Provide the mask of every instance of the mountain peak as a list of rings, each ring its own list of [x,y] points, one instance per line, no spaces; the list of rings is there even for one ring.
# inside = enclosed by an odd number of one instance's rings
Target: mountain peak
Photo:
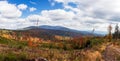
[[[66,31],[71,29],[65,27],[59,26],[53,26],[45,25],[41,25],[43,26],[39,26],[39,28],[49,29],[54,30],[63,30]]]

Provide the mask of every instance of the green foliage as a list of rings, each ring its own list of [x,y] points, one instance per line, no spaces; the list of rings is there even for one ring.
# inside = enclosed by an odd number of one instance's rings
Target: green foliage
[[[0,44],[7,44],[9,47],[14,48],[21,49],[25,47],[26,45],[27,47],[27,42],[23,41],[25,42],[21,41],[10,40],[3,37],[0,37]]]
[[[11,52],[10,52],[3,54],[1,52],[0,57],[0,61],[23,61],[27,59],[25,54],[22,53],[18,55]]]
[[[65,42],[61,42],[57,43],[53,42],[55,43],[42,43],[40,46],[40,47],[52,49],[59,49],[68,50],[72,50],[73,49],[71,44]]]
[[[87,41],[90,42],[89,46],[91,47],[102,44],[104,41],[103,39],[92,39]]]
[[[3,44],[7,44],[11,42],[9,42],[10,40],[3,37],[0,37],[0,43]]]
[[[72,40],[74,41],[65,41],[53,42],[43,43],[39,44],[39,49],[35,49],[35,48],[32,49],[28,47],[28,49],[22,50],[27,46],[27,42],[18,41],[6,39],[7,38],[0,37],[0,44],[4,44],[8,45],[10,48],[19,49],[17,50],[21,49],[20,53],[18,50],[17,53],[14,50],[9,52],[10,51],[7,51],[0,53],[0,61],[27,61],[28,56],[30,60],[31,56],[32,58],[37,57],[43,57],[51,61],[57,60],[62,61],[66,60],[67,61],[71,61],[69,60],[75,61],[79,61],[83,59],[87,59],[85,58],[88,57],[84,55],[81,50],[84,48],[88,47],[88,46],[92,47],[103,43],[105,41],[99,38],[89,39],[85,40],[87,39],[76,39],[76,41]],[[96,61],[98,61],[101,59],[97,58]],[[46,48],[49,48],[49,50],[46,50]],[[76,49],[82,49],[80,50],[74,50]],[[85,61],[87,60],[83,60]],[[65,51],[66,50],[68,51]]]
[[[79,39],[74,40],[71,42],[69,43],[72,44],[72,48],[75,49],[81,49],[88,48],[98,45],[102,44],[104,41],[104,39],[98,38],[93,38],[89,39],[86,40],[84,38],[83,40]]]

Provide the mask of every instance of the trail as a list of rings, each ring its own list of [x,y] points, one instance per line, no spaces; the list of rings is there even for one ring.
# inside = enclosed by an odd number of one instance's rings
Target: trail
[[[115,46],[111,43],[107,45],[106,44],[106,48],[103,54],[103,59],[106,61],[119,61],[118,58],[119,56],[119,60],[120,58],[120,48]]]

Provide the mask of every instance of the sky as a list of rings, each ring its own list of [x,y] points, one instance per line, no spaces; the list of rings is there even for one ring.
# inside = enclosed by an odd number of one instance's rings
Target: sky
[[[109,25],[110,23],[112,26],[114,31],[114,29],[115,25],[120,23],[120,0],[0,0],[0,28],[5,29],[18,29],[31,26],[37,26],[37,20],[39,26],[44,25],[57,26],[61,26],[77,30],[91,30],[91,32],[93,28],[97,31],[102,31],[106,32]]]

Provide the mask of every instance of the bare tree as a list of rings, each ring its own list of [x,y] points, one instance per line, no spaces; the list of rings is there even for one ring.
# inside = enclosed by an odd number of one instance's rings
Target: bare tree
[[[95,28],[93,28],[92,32],[93,38],[94,36]]]
[[[113,40],[112,39],[112,31],[111,33],[112,29],[111,23],[108,27],[108,33],[109,31],[108,36],[109,41]]]

